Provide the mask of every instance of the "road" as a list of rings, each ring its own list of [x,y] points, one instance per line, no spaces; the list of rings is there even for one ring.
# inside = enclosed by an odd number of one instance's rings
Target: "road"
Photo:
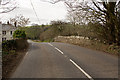
[[[2,43],[0,41],[0,80],[2,79]]]
[[[12,78],[84,78],[92,80],[95,78],[118,78],[118,58],[115,56],[107,54],[102,52],[96,51],[78,46],[76,45],[70,45],[72,44],[54,42],[50,43],[45,42],[43,43],[38,43],[30,41],[29,40],[30,46],[28,52],[27,52],[22,61],[16,70],[11,77]]]

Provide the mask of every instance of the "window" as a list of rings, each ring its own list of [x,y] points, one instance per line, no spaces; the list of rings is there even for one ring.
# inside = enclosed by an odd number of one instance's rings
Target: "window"
[[[6,39],[7,38],[2,38],[2,41],[5,41]]]
[[[5,35],[6,35],[6,31],[2,31],[2,34]]]
[[[10,31],[11,36],[12,35],[12,31]]]

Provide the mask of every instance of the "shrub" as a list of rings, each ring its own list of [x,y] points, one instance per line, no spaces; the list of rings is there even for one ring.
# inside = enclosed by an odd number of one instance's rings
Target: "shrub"
[[[5,54],[11,53],[11,51],[14,52],[14,51],[26,49],[29,45],[27,41],[27,39],[14,39],[16,40],[11,40],[3,41],[2,44],[2,53]]]
[[[7,41],[3,41],[2,44],[2,49],[3,51],[7,51],[11,50],[16,49],[16,40],[9,40]]]
[[[13,38],[20,38],[25,39],[26,37],[25,31],[21,30],[16,30],[13,34]]]

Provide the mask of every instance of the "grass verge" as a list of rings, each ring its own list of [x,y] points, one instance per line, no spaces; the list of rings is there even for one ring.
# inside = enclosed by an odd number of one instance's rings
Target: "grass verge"
[[[120,46],[118,46],[114,44],[111,45],[102,43],[98,41],[92,40],[87,39],[89,40],[85,39],[75,38],[69,38],[62,36],[63,37],[59,37],[55,38],[56,43],[57,42],[61,42],[73,44],[81,46],[87,48],[95,50],[102,51],[106,53],[108,53],[114,55],[120,56]]]
[[[4,46],[5,49],[3,49],[2,54],[2,78],[5,79],[10,78],[10,77],[17,67],[23,58],[28,49],[29,43],[28,45],[27,40],[17,40],[15,44],[16,46],[17,44],[16,48],[13,48],[13,50],[9,44],[10,48],[8,48],[12,50],[8,50],[5,48],[9,46],[6,44],[5,43],[5,47],[3,44],[2,48]]]

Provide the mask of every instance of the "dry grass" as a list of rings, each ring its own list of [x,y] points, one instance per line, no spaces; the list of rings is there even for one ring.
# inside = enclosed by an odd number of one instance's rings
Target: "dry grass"
[[[111,45],[105,44],[98,41],[93,40],[95,41],[92,40],[80,38],[70,37],[60,36],[62,37],[58,37],[54,39],[56,40],[54,41],[59,42],[69,43],[77,45],[88,48],[101,51],[111,54],[115,55],[119,55],[120,51],[120,46],[116,46],[115,44]]]

